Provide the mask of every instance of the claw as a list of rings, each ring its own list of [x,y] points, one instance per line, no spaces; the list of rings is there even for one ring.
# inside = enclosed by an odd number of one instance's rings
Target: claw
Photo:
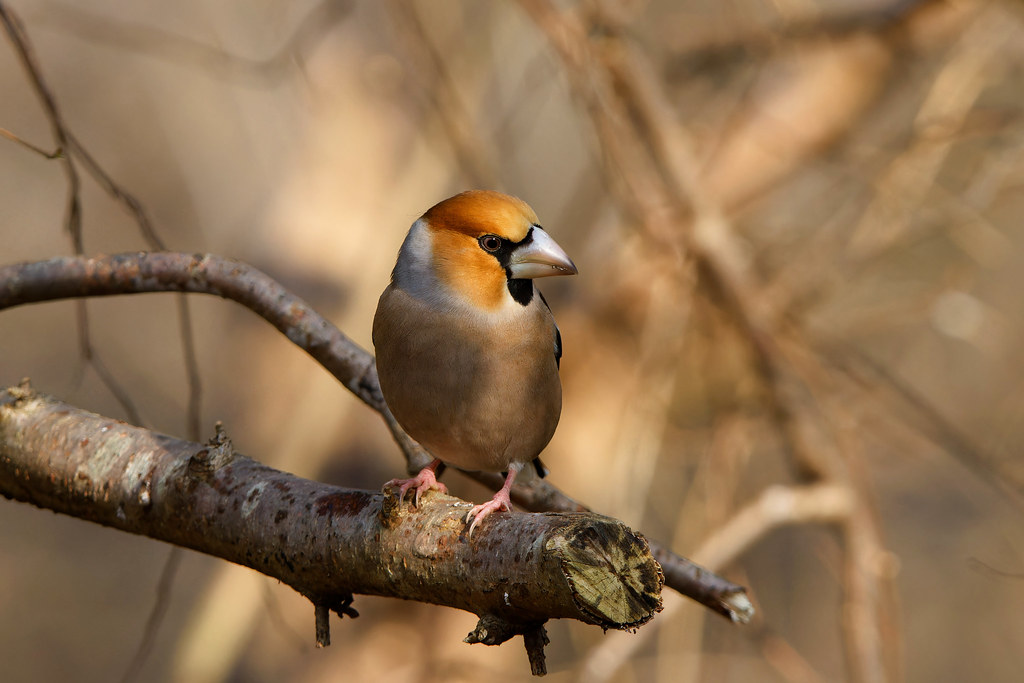
[[[468,532],[469,539],[478,524],[492,513],[501,510],[507,511],[511,510],[510,490],[517,473],[522,468],[522,464],[513,464],[509,469],[504,485],[494,496],[491,500],[474,507],[467,513],[466,522],[472,520]]]
[[[434,460],[420,471],[416,476],[410,479],[393,479],[384,484],[384,488],[399,486],[399,501],[403,501],[407,490],[415,489],[414,506],[418,508],[421,495],[427,490],[435,489],[443,493],[448,493],[445,485],[437,481],[435,473],[436,469],[442,464],[440,460]]]
[[[471,538],[474,530],[478,524],[493,512],[501,510],[509,511],[511,503],[508,495],[502,490],[497,493],[492,500],[474,507],[468,512],[465,520],[468,524],[472,520],[467,535]]]

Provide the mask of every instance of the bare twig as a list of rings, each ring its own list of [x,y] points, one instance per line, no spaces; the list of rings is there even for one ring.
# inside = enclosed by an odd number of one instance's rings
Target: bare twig
[[[492,155],[488,153],[480,137],[473,134],[474,125],[446,60],[430,36],[415,5],[399,1],[391,1],[386,3],[395,27],[401,34],[395,44],[408,53],[409,66],[418,71],[418,77],[412,80],[413,86],[424,100],[428,101],[436,112],[459,166],[472,187],[497,187],[498,183]]]
[[[0,309],[46,300],[148,292],[189,292],[211,294],[236,301],[269,321],[291,340],[309,353],[348,388],[370,406],[380,411],[384,404],[377,385],[373,357],[358,346],[306,304],[263,273],[239,261],[212,256],[166,252],[135,252],[95,258],[63,257],[35,263],[0,267]]]
[[[61,5],[59,11],[50,14],[46,20],[81,38],[200,69],[203,73],[245,84],[249,83],[258,86],[277,83],[289,75],[296,62],[302,62],[305,58],[351,9],[354,4],[346,0],[324,0],[312,8],[299,22],[282,45],[266,58],[248,58],[226,52],[216,47],[152,26],[123,21],[113,16],[101,16],[73,4]]]
[[[0,20],[29,80],[39,99],[50,125],[57,149],[66,153],[57,155],[68,181],[68,190],[65,220],[65,224],[74,244],[76,253],[83,253],[81,225],[80,179],[78,173],[67,152],[70,146],[63,120],[56,100],[43,77],[39,64],[20,18],[4,3],[0,1]]]
[[[137,680],[156,642],[156,637],[170,603],[174,579],[177,573],[182,557],[182,550],[177,547],[172,547],[165,561],[161,572],[156,591],[157,595],[145,625],[140,643],[127,669],[121,679],[122,683],[126,683]]]
[[[55,99],[42,74],[27,36],[16,16],[0,3],[0,12],[10,39],[42,103],[58,146],[53,158],[59,156],[68,179],[69,204],[68,227],[76,253],[83,254],[84,248],[81,221],[80,180],[75,164],[76,157],[84,163],[87,171],[113,199],[126,207],[135,219],[144,238],[152,248],[162,249],[165,245],[156,232],[147,213],[139,201],[112,179],[72,133],[61,116]],[[148,619],[142,641],[122,680],[131,682],[142,670],[169,604],[173,580],[180,562],[180,551],[174,548],[169,555],[161,575],[160,588]],[[76,301],[80,353],[85,362],[95,370],[102,382],[114,396],[133,423],[143,424],[134,402],[104,362],[92,343],[89,331],[89,317],[86,301]],[[201,389],[191,318],[185,296],[180,296],[178,310],[189,392],[187,414],[189,437],[197,441],[200,433]]]
[[[51,160],[59,158],[65,152],[60,148],[56,148],[53,152],[49,152],[27,141],[8,130],[4,128],[0,128],[0,136],[18,144],[46,158]]]
[[[55,97],[44,77],[31,43],[19,17],[4,3],[0,1],[0,20],[31,84],[42,106],[59,153],[54,157],[60,161],[67,180],[67,204],[65,224],[76,254],[84,254],[84,238],[82,230],[81,181],[72,153],[83,158],[94,177],[106,178],[100,168],[85,151],[73,136],[62,115]],[[139,414],[128,394],[103,362],[92,344],[89,333],[88,312],[85,302],[80,302],[76,307],[79,335],[79,348],[82,359],[95,370],[103,383],[133,421],[140,422]],[[148,225],[147,220],[139,222],[146,234]],[[138,206],[137,202],[125,193],[124,197]],[[141,210],[135,215],[145,218]],[[156,235],[149,229],[148,234]]]

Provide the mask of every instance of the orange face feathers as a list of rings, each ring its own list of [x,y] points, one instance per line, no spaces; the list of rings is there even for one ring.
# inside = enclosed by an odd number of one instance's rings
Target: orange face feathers
[[[467,236],[475,240],[486,234],[492,234],[516,243],[525,238],[531,227],[537,224],[538,219],[531,207],[519,198],[490,190],[473,190],[464,192],[438,203],[427,211],[423,217],[435,233],[453,232]]]
[[[429,258],[435,277],[449,291],[484,311],[494,311],[518,301],[522,306],[527,304],[534,287],[525,281],[538,277],[576,273],[576,268],[568,257],[537,223],[537,215],[526,203],[515,197],[493,191],[475,190],[465,192],[440,202],[425,213],[419,222],[429,236],[430,248]]]

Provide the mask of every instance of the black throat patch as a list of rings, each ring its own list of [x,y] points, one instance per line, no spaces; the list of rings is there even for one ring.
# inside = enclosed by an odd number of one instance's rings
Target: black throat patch
[[[507,281],[507,286],[510,294],[515,301],[524,306],[529,305],[532,300],[534,293],[534,288],[532,280],[520,278],[516,279],[509,278]],[[508,276],[509,272],[506,268],[506,273]]]

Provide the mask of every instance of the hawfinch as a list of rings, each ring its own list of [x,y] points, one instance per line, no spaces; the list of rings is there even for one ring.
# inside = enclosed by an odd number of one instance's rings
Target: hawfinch
[[[534,287],[534,278],[577,274],[576,266],[558,244],[540,227],[535,213],[523,200],[493,191],[468,191],[440,202],[414,222],[399,251],[391,281],[379,300],[372,331],[379,381],[384,398],[398,423],[436,458],[414,478],[390,480],[385,486],[398,485],[400,501],[409,489],[415,489],[415,503],[426,489],[447,490],[435,477],[446,463],[466,470],[508,472],[503,486],[489,502],[473,507],[468,513],[469,533],[494,510],[509,510],[511,483],[527,463],[533,463],[541,477],[545,472],[537,456],[553,436],[561,411],[561,388],[558,372],[561,353],[561,336],[544,298]]]

